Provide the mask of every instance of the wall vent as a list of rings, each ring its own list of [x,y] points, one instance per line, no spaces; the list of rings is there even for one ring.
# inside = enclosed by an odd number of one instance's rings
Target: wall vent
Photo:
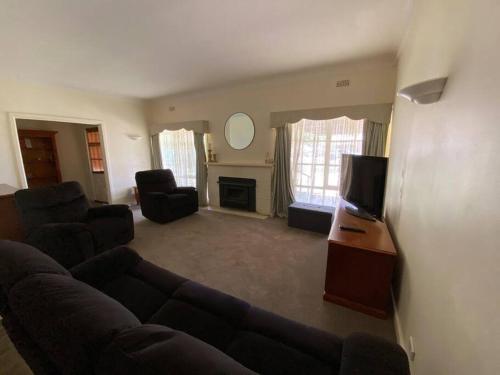
[[[336,82],[336,87],[346,87],[350,85],[350,80],[346,79],[348,80],[340,80]]]

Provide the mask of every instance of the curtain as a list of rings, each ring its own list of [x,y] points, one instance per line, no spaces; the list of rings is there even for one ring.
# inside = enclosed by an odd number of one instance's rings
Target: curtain
[[[151,143],[152,163],[153,169],[163,169],[162,157],[160,143],[160,136],[159,134],[155,134],[151,136]]]
[[[276,134],[274,160],[274,169],[272,179],[272,191],[271,210],[272,216],[284,217],[288,217],[288,207],[294,200],[290,182],[290,146],[291,142],[289,130],[289,125],[284,126],[276,129]]]
[[[204,141],[204,134],[198,133],[193,133],[194,137],[194,143],[196,155],[196,187],[198,191],[198,198],[200,206],[208,206],[207,191],[207,176],[206,155]]]
[[[196,178],[197,160],[194,142],[193,132],[182,129],[175,131],[164,131],[159,134],[160,140],[162,162],[163,168],[171,169],[175,177],[178,186],[196,186]]]
[[[296,201],[329,206],[335,206],[339,195],[342,154],[361,154],[362,150],[363,130],[363,120],[352,120],[346,117],[326,120],[303,120],[291,125],[291,187]]]
[[[388,129],[388,125],[368,120],[365,120],[363,126],[363,144],[362,151],[363,155],[374,156],[384,156],[387,138]]]

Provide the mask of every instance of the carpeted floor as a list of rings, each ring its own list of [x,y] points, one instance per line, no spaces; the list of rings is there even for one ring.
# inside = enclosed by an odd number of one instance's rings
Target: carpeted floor
[[[322,297],[327,253],[327,239],[325,235],[289,228],[284,220],[278,219],[263,220],[220,213],[203,209],[196,214],[164,225],[154,223],[142,217],[138,208],[134,210],[136,236],[129,246],[135,249],[146,259],[169,270],[245,300],[253,304],[297,321],[343,336],[356,331],[365,332],[395,340],[392,320],[381,320],[323,301]],[[0,327],[0,374],[22,375],[31,373],[2,329]]]
[[[285,220],[268,218],[263,220],[232,215],[201,209],[198,213],[164,225],[154,223],[142,217],[139,209],[134,209],[136,224],[136,237],[130,245],[146,259],[171,271],[245,300],[253,304],[284,316],[343,336],[356,331],[368,332],[395,341],[395,336],[392,319],[380,320],[322,300],[327,256],[327,236],[288,227]]]

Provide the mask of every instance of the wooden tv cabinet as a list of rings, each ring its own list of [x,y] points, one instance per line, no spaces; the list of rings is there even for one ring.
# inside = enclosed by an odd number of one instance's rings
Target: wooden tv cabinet
[[[345,207],[350,204],[341,199],[337,207],[334,221],[328,239],[328,256],[325,283],[324,299],[349,308],[384,319],[390,315],[391,309],[391,284],[397,253],[386,224],[379,221],[374,222],[362,219],[351,215],[345,211]],[[339,225],[362,228],[367,233],[359,233],[340,230]]]

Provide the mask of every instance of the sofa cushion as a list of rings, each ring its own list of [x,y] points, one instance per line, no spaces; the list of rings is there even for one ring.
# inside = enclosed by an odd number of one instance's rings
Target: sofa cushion
[[[111,344],[104,350],[96,369],[96,375],[135,375],[139,374],[150,375],[164,374],[189,375],[195,374],[214,375],[249,375],[254,373],[215,348],[191,336],[169,328],[155,325],[143,325],[143,326],[126,330],[117,335]]]
[[[304,374],[327,375],[335,374],[337,371],[326,363],[283,343],[253,332],[247,332],[243,331],[238,333],[234,338],[226,353],[243,365],[260,374],[279,375],[300,375]]]
[[[102,287],[101,291],[119,302],[134,314],[142,322],[148,321],[154,313],[156,313],[167,300],[167,296],[156,288],[136,278],[127,275],[123,275],[114,279]]]
[[[312,356],[319,360],[329,364],[336,369],[340,365],[342,349],[342,340],[338,337],[321,330],[293,321],[256,307],[251,307],[246,317],[242,330],[251,331],[262,335]]]
[[[82,374],[89,374],[92,370],[92,364],[98,354],[111,340],[120,331],[127,328],[137,327],[141,324],[134,315],[119,303],[95,289],[68,276],[52,274],[35,274],[27,277],[12,287],[8,296],[8,302],[11,309],[27,333],[48,356],[57,367],[61,373]]]
[[[131,270],[142,261],[142,259],[137,252],[125,246],[120,246],[105,252],[82,263],[70,269],[70,271],[73,277],[99,289],[114,279],[124,274],[128,271]]]
[[[147,261],[143,260],[130,270],[129,274],[159,289],[163,293],[169,297],[173,295],[173,293],[177,291],[179,287],[189,280],[165,269],[157,266]]]
[[[182,331],[203,341],[219,349],[224,351],[229,344],[235,332],[235,328],[224,319],[212,313],[185,302],[174,299],[170,299],[163,306],[151,319],[148,323],[158,324]]]

